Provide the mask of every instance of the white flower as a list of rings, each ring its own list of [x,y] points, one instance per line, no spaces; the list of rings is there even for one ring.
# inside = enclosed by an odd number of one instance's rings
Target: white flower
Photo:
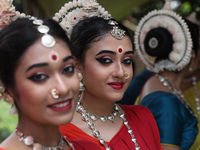
[[[6,11],[10,12],[14,12],[15,10],[15,8],[12,4],[13,0],[1,0],[0,3],[0,14],[3,14],[3,12],[8,12]]]

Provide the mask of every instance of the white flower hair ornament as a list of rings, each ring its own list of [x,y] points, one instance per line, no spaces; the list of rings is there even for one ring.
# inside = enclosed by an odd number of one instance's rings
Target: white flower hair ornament
[[[111,15],[107,12],[109,11],[105,11],[105,8],[104,8],[95,1],[97,0],[74,0],[67,3],[65,3],[63,7],[62,6],[58,13],[55,13],[53,20],[57,21],[66,32],[68,37],[70,38],[72,31],[73,27],[81,20],[94,16],[102,17],[102,18],[106,19],[110,19],[111,17]],[[117,24],[117,23],[113,21],[108,23],[111,25],[113,25],[113,30],[111,34],[116,38],[118,39],[122,39],[124,37],[125,33],[126,32],[120,29],[116,26]]]
[[[137,52],[140,58],[146,66],[147,68],[148,69],[154,72],[159,72],[164,70],[165,69],[172,71],[179,71],[188,64],[191,58],[191,53],[193,44],[192,41],[191,34],[189,30],[188,26],[181,16],[180,16],[171,10],[169,4],[170,6],[170,0],[166,0],[165,6],[164,6],[162,10],[154,10],[150,12],[145,16],[142,18],[137,27],[134,38],[135,46]],[[166,59],[161,59],[163,60],[156,61],[157,57],[155,56],[151,56],[146,52],[145,48],[144,41],[148,32],[152,30],[153,29],[158,28],[160,27],[165,29],[171,34],[173,42],[172,49]],[[159,39],[152,37],[149,41],[148,46],[153,49],[158,47],[159,43]],[[162,49],[159,50],[162,51]]]
[[[12,4],[13,0],[1,0],[0,3],[0,26],[1,28],[16,20],[18,18],[24,17],[25,15],[24,13],[20,13],[20,12],[15,10],[15,8]]]
[[[10,114],[13,115],[17,114],[17,110],[15,106],[13,98],[5,92],[5,88],[1,80],[0,83],[0,102],[2,100],[8,104],[13,106],[11,106]]]

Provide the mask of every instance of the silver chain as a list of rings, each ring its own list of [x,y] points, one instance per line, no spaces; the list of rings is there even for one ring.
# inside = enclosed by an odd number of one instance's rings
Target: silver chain
[[[164,77],[158,74],[155,74],[155,75],[159,80],[162,84],[163,83],[164,86],[168,88],[172,93],[173,91],[173,94],[175,94],[186,108],[187,108],[190,113],[197,118],[197,116],[194,112],[189,106],[189,105],[185,99],[183,94],[182,94],[181,90],[178,91],[169,80],[168,80]]]
[[[90,116],[81,104],[79,100],[77,103],[76,111],[80,113],[81,115],[81,119],[87,123],[89,129],[92,130],[93,136],[98,139],[100,143],[104,146],[106,150],[111,150],[111,148],[106,144],[105,140],[102,139],[100,134],[100,130],[99,132],[95,127],[95,123],[91,121],[90,120]],[[119,105],[115,104],[113,105],[113,109],[117,112],[119,117],[123,120],[124,125],[127,127],[128,131],[128,132],[131,136],[132,142],[133,142],[135,146],[135,150],[140,150],[140,148],[137,143],[137,139],[135,137],[133,133],[133,131],[130,127],[128,121],[127,121],[123,112],[121,112],[121,107]]]

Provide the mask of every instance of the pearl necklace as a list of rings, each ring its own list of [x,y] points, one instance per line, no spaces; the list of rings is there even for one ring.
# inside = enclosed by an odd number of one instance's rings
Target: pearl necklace
[[[76,111],[80,113],[81,115],[81,119],[87,123],[89,129],[92,130],[93,136],[99,140],[102,145],[107,149],[105,150],[111,150],[111,148],[106,144],[105,140],[102,139],[100,135],[100,131],[98,131],[95,127],[95,123],[91,121],[90,120],[90,116],[81,104],[79,100],[77,103]],[[128,133],[131,135],[132,141],[135,145],[135,150],[140,150],[140,148],[137,143],[137,139],[135,137],[133,133],[133,131],[130,127],[128,122],[125,117],[124,113],[121,112],[121,107],[119,105],[115,104],[114,103],[113,107],[116,112],[123,121],[126,126],[128,130]]]
[[[169,89],[169,90],[173,92],[173,94],[175,94],[186,108],[187,108],[190,113],[197,118],[197,116],[194,112],[189,106],[189,105],[185,99],[183,94],[182,94],[181,90],[178,91],[169,80],[168,80],[164,77],[158,74],[155,74],[155,75],[159,80],[162,84],[163,82],[163,85]]]
[[[63,149],[64,141],[66,141],[68,145],[73,149],[71,150],[75,150],[73,144],[69,142],[66,138],[67,137],[62,137],[62,134],[59,142],[60,143],[56,146],[48,147],[49,146],[44,146],[38,143],[34,143],[34,138],[31,136],[25,136],[23,132],[22,132],[17,128],[16,127],[15,132],[20,138],[19,139],[20,142],[25,142],[23,143],[27,146],[33,146],[33,150],[56,150],[60,149],[61,150]]]

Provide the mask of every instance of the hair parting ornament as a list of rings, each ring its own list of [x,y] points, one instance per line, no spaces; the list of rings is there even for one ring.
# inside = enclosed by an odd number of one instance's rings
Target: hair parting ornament
[[[188,26],[181,16],[180,16],[171,10],[170,4],[171,0],[166,0],[163,9],[159,10],[154,10],[150,12],[141,19],[136,30],[135,35],[135,47],[138,54],[140,58],[146,66],[147,68],[148,69],[154,72],[159,72],[164,70],[165,69],[172,71],[179,71],[188,64],[191,58],[192,45],[192,41],[191,34],[189,30]],[[154,28],[161,28],[165,29],[171,34],[173,42],[172,49],[168,56],[164,59],[160,60],[156,62],[157,57],[155,56],[150,56],[145,48],[144,41],[146,37],[147,33],[149,33],[152,29],[156,29]],[[159,43],[159,39],[155,37],[151,37],[148,42],[148,47],[149,47],[154,50],[154,49],[158,48]],[[160,52],[163,49],[159,49]]]
[[[42,34],[41,43],[44,47],[50,48],[54,47],[54,46],[56,43],[55,39],[49,34],[48,33],[50,29],[48,26],[43,24],[44,22],[40,19],[38,19],[32,16],[27,16],[28,19],[33,21],[33,24],[38,26],[37,29],[39,33],[44,34],[43,36]],[[57,52],[53,50],[49,53],[49,60],[52,62],[57,62],[59,60],[59,56]]]
[[[104,18],[105,19],[110,21],[107,23],[110,24],[113,28],[111,32],[111,35],[117,39],[119,40],[123,38],[125,35],[125,31],[121,30],[117,25],[118,23],[115,21],[109,20],[112,18],[108,11],[105,11],[105,8],[104,8],[95,1],[97,0],[75,0],[67,3],[62,7],[61,8],[58,13],[55,14],[53,18],[55,21],[59,22],[63,29],[67,31],[67,34],[69,38],[70,38],[72,31],[73,28],[79,21],[84,19],[87,18],[95,16]]]

